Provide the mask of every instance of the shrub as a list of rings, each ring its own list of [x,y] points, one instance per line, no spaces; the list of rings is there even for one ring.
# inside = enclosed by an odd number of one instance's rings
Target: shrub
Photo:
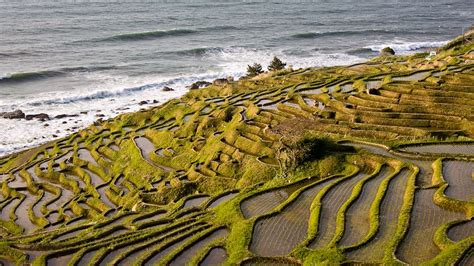
[[[290,143],[291,155],[290,154],[291,159],[296,166],[300,165],[306,162],[310,162],[316,160],[320,160],[320,171],[326,174],[330,171],[335,169],[338,162],[341,167],[340,161],[344,159],[339,156],[329,156],[333,152],[353,152],[353,148],[346,146],[339,145],[332,140],[328,138],[319,136],[316,137],[312,136],[307,136],[298,140],[294,143]]]
[[[285,68],[286,64],[287,63],[282,62],[279,58],[275,56],[268,67],[268,70],[271,71],[281,70]]]
[[[248,65],[247,70],[247,76],[250,77],[254,77],[262,73],[263,73],[263,69],[261,64],[255,63],[252,65]]]

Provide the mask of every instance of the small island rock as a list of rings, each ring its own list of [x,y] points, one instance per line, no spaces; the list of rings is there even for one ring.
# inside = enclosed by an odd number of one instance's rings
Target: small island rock
[[[382,49],[380,53],[382,57],[383,56],[388,56],[395,55],[395,51],[391,48],[390,47],[386,47]]]

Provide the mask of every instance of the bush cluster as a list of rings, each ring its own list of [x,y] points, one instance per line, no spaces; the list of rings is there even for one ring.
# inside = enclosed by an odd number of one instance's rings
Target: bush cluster
[[[253,65],[248,65],[247,68],[247,77],[254,77],[264,72],[263,69],[262,65],[258,63],[254,63]],[[269,72],[270,71],[276,71],[281,70],[285,68],[286,64],[277,57],[275,56],[268,67]]]

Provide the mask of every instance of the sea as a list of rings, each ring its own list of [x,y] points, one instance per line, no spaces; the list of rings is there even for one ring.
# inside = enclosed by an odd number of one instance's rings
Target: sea
[[[0,119],[0,156],[19,151],[72,133],[88,126],[102,116],[104,120],[124,113],[158,105],[188,92],[186,86],[198,80],[210,81],[229,76],[239,77],[245,74],[246,66],[255,62],[266,66],[275,55],[295,68],[316,67],[354,64],[375,56],[383,47],[390,46],[400,55],[440,46],[460,34],[474,22],[474,8],[471,0],[457,1],[431,0],[427,1],[231,1],[0,1],[0,112],[7,112],[20,109],[27,114],[47,113],[52,118],[58,115],[69,115],[63,118],[45,121]],[[164,86],[174,88],[171,92],[161,91]]]

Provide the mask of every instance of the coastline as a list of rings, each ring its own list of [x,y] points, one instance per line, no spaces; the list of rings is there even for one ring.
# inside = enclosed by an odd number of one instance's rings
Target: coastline
[[[173,87],[173,91],[168,91],[157,97],[150,95],[149,99],[135,100],[131,103],[117,107],[113,110],[105,110],[105,114],[101,109],[82,111],[77,110],[77,113],[59,113],[52,108],[49,113],[40,113],[48,115],[48,119],[42,121],[44,126],[42,132],[48,132],[50,133],[32,134],[36,137],[27,139],[19,143],[4,143],[4,148],[2,149],[0,144],[0,157],[4,157],[52,141],[59,140],[68,136],[68,135],[87,128],[93,125],[104,120],[113,119],[122,114],[136,112],[144,109],[157,107],[173,99],[177,99],[183,96],[189,91],[189,87],[192,83],[200,81],[212,82],[213,80],[232,76],[237,79],[243,76],[245,72],[233,73],[202,74],[186,81],[187,83],[179,83],[178,87]],[[38,127],[38,119],[34,118],[27,120],[7,120],[0,118],[4,123],[6,127],[10,127],[12,135],[21,136],[21,133],[27,131],[32,128],[31,125]],[[411,46],[402,45],[400,49],[404,49],[401,55],[408,55],[418,53],[423,50],[434,49],[436,45],[446,44],[447,40],[422,44],[414,44]],[[178,78],[172,78],[167,81],[151,85],[155,87],[151,91],[161,92],[164,87],[173,86],[172,80],[181,80],[182,78]],[[331,64],[327,65],[309,66],[312,69],[339,66],[344,67],[348,67],[354,64],[362,64],[366,61],[372,60],[359,58],[357,63],[356,61],[346,65],[342,64],[337,65]],[[131,89],[133,90],[150,87],[148,83]],[[374,51],[384,45],[382,44],[368,48]],[[114,97],[106,97],[104,100],[108,99],[115,102]],[[60,130],[54,129],[64,127],[65,123],[69,126]],[[37,117],[38,113],[26,113]],[[21,122],[21,126],[16,130],[12,130],[20,124]],[[66,103],[66,100],[59,98],[60,101]],[[105,91],[100,95],[108,95]],[[83,99],[87,99],[93,96],[87,96]],[[80,115],[80,119],[74,119]]]
[[[182,97],[188,93],[193,83],[203,81],[212,83],[213,81],[231,76],[238,79],[245,75],[243,68],[241,72],[206,74],[201,74],[195,75],[190,79],[184,79],[186,83],[173,84],[173,80],[182,80],[182,77],[175,78],[171,78],[167,81],[151,85],[150,93],[156,92],[162,96],[153,97],[153,93],[147,98],[139,101],[135,99],[128,104],[123,105],[112,110],[98,110],[79,111],[76,113],[67,113],[59,112],[53,109],[48,112],[34,113],[25,113],[26,116],[33,116],[33,118],[26,120],[24,117],[20,119],[2,119],[0,114],[0,121],[4,121],[5,127],[16,128],[20,122],[22,125],[16,132],[12,130],[12,135],[19,136],[32,125],[37,126],[40,122],[44,126],[42,131],[49,131],[49,133],[41,135],[36,134],[35,139],[25,139],[23,143],[27,144],[16,143],[12,148],[2,148],[0,142],[0,157],[5,157],[51,141],[56,141],[78,132],[103,121],[113,119],[121,115],[158,107],[167,103],[168,101]],[[344,66],[330,63],[326,66],[313,66],[309,68],[321,68],[337,66]],[[144,88],[150,87],[150,83],[130,89],[134,90]],[[63,126],[66,122],[69,126],[60,131],[54,128]],[[47,115],[48,119],[37,119],[37,115]],[[106,97],[103,101],[115,101],[113,97]],[[18,111],[22,109],[11,109],[10,112]],[[162,89],[171,87],[172,91]],[[61,102],[66,100],[62,98],[58,98]],[[5,142],[5,146],[13,145]],[[362,57],[357,61],[363,62]],[[87,96],[86,100],[92,96]],[[354,59],[349,60],[354,62]]]

